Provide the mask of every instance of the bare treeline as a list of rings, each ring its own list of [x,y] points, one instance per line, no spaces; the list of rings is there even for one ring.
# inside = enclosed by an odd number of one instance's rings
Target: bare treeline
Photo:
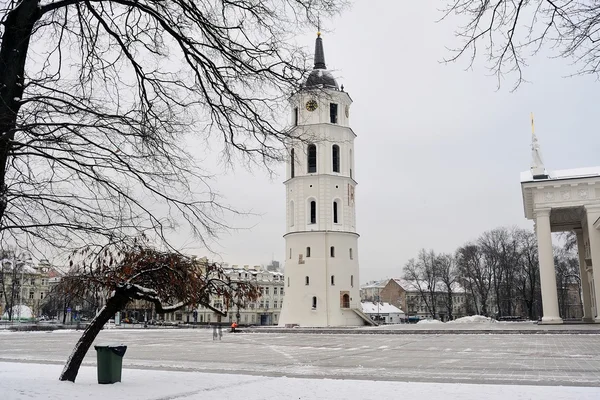
[[[435,317],[441,312],[451,318],[453,309],[453,294],[458,290],[464,291],[466,296],[465,313],[498,317],[507,316],[524,316],[534,320],[542,316],[537,242],[534,232],[525,229],[501,227],[483,233],[475,240],[460,247],[452,254],[438,254],[431,250],[422,249],[416,259],[410,259],[404,267],[404,278],[411,281],[419,292],[429,314]],[[577,313],[571,307],[581,307],[568,298],[570,288],[579,288],[579,267],[576,251],[569,244],[568,237],[564,246],[555,248],[555,261],[559,306],[562,316],[567,318]]]

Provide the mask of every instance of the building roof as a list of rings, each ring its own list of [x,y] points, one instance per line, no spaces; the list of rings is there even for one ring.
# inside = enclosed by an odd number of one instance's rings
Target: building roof
[[[378,288],[382,289],[386,286],[389,281],[389,279],[385,279],[383,280],[368,282],[368,283],[361,286],[360,289]]]
[[[402,310],[388,303],[382,302],[384,303],[368,302],[362,302],[361,304],[363,312],[366,314],[394,314],[392,313],[401,314],[405,314]]]
[[[407,280],[399,278],[395,278],[394,281],[406,291],[419,291],[419,285],[422,289],[426,291],[427,286],[427,282],[423,281]],[[465,289],[457,282],[452,283],[452,289],[453,293],[464,293]],[[440,281],[435,284],[435,292],[446,292],[446,285]]]
[[[309,75],[304,85],[304,88],[332,88],[338,90],[339,87],[333,75],[326,68],[322,39],[319,32],[316,39],[315,46],[315,55],[313,71]]]
[[[591,167],[571,169],[559,170],[552,171],[548,172],[548,178],[542,179],[534,179],[531,170],[523,171],[520,175],[520,179],[522,183],[529,182],[540,182],[556,180],[560,180],[577,178],[581,178],[600,177],[600,166],[598,167]]]

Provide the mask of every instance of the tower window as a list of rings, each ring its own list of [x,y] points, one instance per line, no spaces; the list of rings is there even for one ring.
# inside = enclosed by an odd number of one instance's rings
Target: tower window
[[[290,247],[289,252],[289,258],[292,259],[292,250]]]
[[[330,255],[333,259],[335,256],[335,248],[336,247],[332,246],[330,248]]]
[[[340,150],[338,145],[333,145],[332,150],[332,154],[333,172],[335,172],[339,173],[340,171]]]
[[[294,178],[295,176],[295,151],[292,147],[291,151],[290,160],[290,164],[291,178]]]
[[[353,251],[351,247],[349,250],[349,257],[352,261],[353,257]]]
[[[287,286],[290,287],[290,279],[288,276],[287,282]]]
[[[310,281],[309,276],[306,276],[305,279],[305,284],[307,287],[310,283]]]
[[[297,126],[298,124],[299,115],[299,111],[298,107],[295,107],[294,109],[293,122],[294,126]]]
[[[308,147],[307,155],[308,167],[308,173],[316,173],[317,171],[317,149],[315,144],[310,144]]]
[[[310,203],[310,224],[316,224],[316,201],[312,200]]]
[[[338,201],[334,201],[333,204],[333,221],[334,223],[338,223]]]
[[[351,275],[350,280],[350,284],[352,288],[353,286],[353,275]],[[289,285],[289,277],[288,279],[288,287]]]
[[[310,247],[306,247],[306,256],[308,259],[311,255],[311,249]]]
[[[331,285],[334,286],[335,284],[335,276],[333,275],[331,275]]]
[[[317,306],[317,298],[318,297],[314,296],[312,298],[312,309],[315,310],[316,310]]]
[[[334,103],[330,103],[330,122],[336,124],[338,123],[338,104]]]

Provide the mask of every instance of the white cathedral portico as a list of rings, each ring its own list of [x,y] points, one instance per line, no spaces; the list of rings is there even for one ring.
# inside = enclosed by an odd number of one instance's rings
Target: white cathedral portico
[[[358,249],[358,235],[356,231],[355,203],[354,144],[355,134],[349,126],[350,107],[352,100],[326,68],[322,39],[319,32],[316,40],[314,68],[301,89],[290,98],[295,140],[288,145],[289,159],[287,167],[286,192],[286,230],[285,297],[278,325],[323,326],[358,326],[370,321],[360,308]]]
[[[534,220],[538,246],[543,314],[542,323],[551,324],[559,324],[563,322],[559,313],[553,250],[551,232],[573,231],[576,233],[579,258],[583,308],[583,321],[588,322],[600,322],[598,311],[600,307],[600,279],[597,285],[594,278],[600,277],[600,167],[566,170],[546,171],[540,156],[539,146],[533,133],[532,148],[532,165],[530,170],[521,173],[521,185],[526,219]]]

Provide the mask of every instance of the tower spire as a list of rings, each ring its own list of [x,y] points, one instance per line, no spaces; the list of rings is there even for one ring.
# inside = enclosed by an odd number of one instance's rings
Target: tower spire
[[[320,27],[318,27],[317,37],[316,39],[315,48],[314,65],[314,69],[326,69],[325,59],[324,54],[323,45],[321,36]]]
[[[534,179],[544,179],[548,178],[544,164],[541,155],[540,146],[536,135],[535,134],[534,120],[533,113],[531,113],[532,144],[531,145],[532,155],[531,168],[531,172]]]

